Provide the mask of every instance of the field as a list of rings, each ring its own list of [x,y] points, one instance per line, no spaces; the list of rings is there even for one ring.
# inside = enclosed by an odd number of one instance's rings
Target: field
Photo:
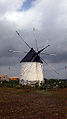
[[[28,89],[20,89],[10,88],[6,88],[0,87],[0,119],[67,119],[67,88],[61,89],[46,90],[42,90]]]

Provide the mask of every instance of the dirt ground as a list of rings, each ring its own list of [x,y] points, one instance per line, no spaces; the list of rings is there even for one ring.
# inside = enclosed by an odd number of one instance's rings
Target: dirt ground
[[[32,90],[28,89],[20,89],[8,88],[4,88],[0,87],[0,119],[67,119],[67,88],[63,89],[46,90],[38,90],[30,89]]]

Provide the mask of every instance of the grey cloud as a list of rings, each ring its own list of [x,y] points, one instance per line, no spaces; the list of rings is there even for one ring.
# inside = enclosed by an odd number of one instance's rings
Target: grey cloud
[[[55,52],[59,55],[57,56],[46,56],[42,55],[43,58],[49,62],[47,63],[52,63],[56,65],[58,63],[59,68],[60,67],[60,63],[63,63],[65,65],[67,62],[67,25],[66,25],[67,23],[65,19],[67,19],[66,16],[67,12],[65,12],[65,10],[67,11],[67,8],[61,3],[65,3],[66,2],[55,0],[56,1],[51,0],[51,2],[48,0],[47,2],[43,0],[44,1],[41,1],[38,0],[30,10],[31,13],[32,9],[36,11],[37,13],[41,14],[42,19],[41,17],[40,20],[38,15],[38,17],[32,14],[32,18],[33,17],[33,15],[35,20],[33,23],[33,18],[32,21],[30,21],[27,20],[24,22],[22,18],[28,18],[26,17],[22,17],[22,16],[22,13],[20,18],[19,16],[17,23],[15,23],[12,21],[9,22],[7,19],[0,20],[0,66],[8,66],[10,63],[11,65],[18,62],[23,58],[25,54],[16,54],[8,53],[9,48],[10,49],[15,50],[29,51],[29,50],[24,43],[20,39],[17,35],[15,31],[17,30],[18,23],[19,24],[21,24],[22,26],[20,30],[20,26],[18,29],[20,33],[24,38],[27,43],[36,49],[36,47],[34,39],[33,32],[31,28],[33,28],[33,25],[36,29],[36,37],[39,49],[44,45],[48,38],[50,40],[48,41],[51,46],[47,49],[44,51],[47,53],[53,53]],[[0,9],[3,9],[1,13],[3,15],[4,13],[7,8],[2,6]],[[25,23],[24,28],[23,25],[21,23]],[[40,4],[36,4],[39,3],[40,2]],[[23,13],[23,12],[24,11],[20,12]],[[39,19],[35,19],[36,18],[38,18]],[[37,22],[38,24],[38,25],[36,24]],[[29,15],[27,16],[30,17]],[[27,23],[27,27],[26,24]],[[18,58],[19,57],[21,58]]]

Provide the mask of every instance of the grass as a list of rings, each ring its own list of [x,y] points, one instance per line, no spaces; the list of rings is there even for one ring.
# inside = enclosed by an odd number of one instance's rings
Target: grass
[[[54,90],[44,90],[28,89],[20,89],[10,88],[6,88],[0,87],[0,119],[67,119],[67,88]]]

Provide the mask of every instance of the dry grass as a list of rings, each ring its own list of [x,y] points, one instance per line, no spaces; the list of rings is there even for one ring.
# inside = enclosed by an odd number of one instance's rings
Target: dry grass
[[[67,88],[65,89],[60,89],[48,91],[39,90],[35,90],[31,89],[32,90],[25,89],[24,91],[24,89],[4,88],[0,88],[0,119],[67,119]]]

